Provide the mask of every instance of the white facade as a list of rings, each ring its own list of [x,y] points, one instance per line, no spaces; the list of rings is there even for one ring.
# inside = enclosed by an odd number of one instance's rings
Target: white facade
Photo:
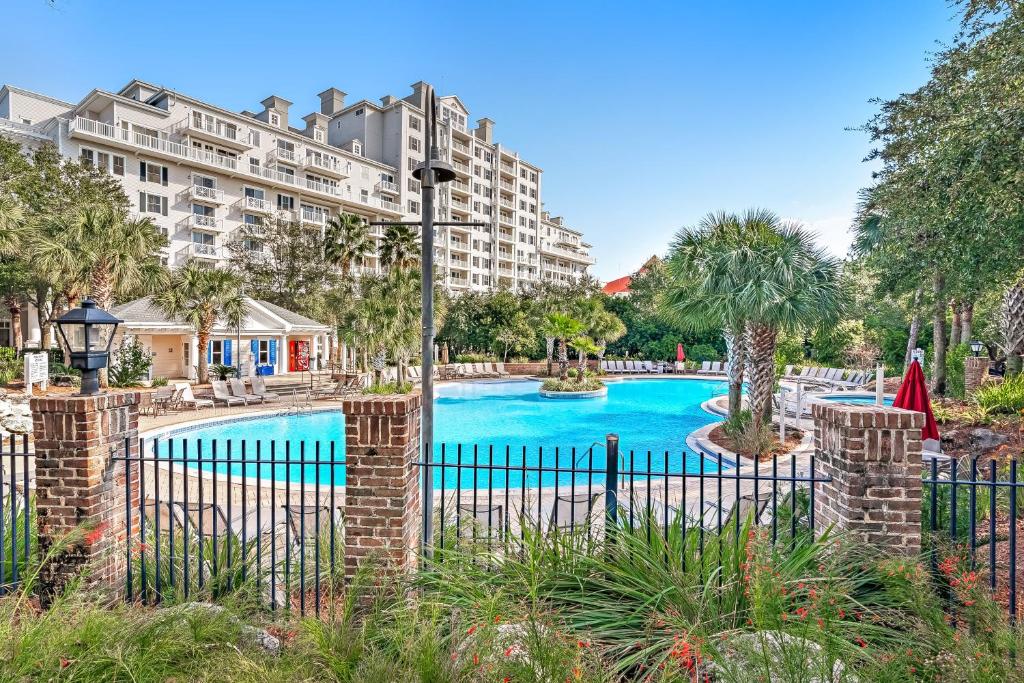
[[[345,93],[332,88],[320,94],[321,108],[301,118],[302,127],[290,125],[290,102],[273,95],[262,101],[262,111],[234,113],[170,90],[133,80],[116,93],[94,90],[76,105],[9,86],[0,87],[0,134],[18,137],[27,147],[51,139],[65,157],[82,158],[120,178],[137,215],[151,217],[170,239],[165,261],[172,267],[194,257],[214,265],[226,258],[230,234],[243,224],[258,225],[274,217],[321,226],[339,212],[355,213],[371,220],[418,219],[419,186],[410,173],[424,158],[422,142],[424,83],[417,83],[407,99],[382,98],[380,106],[366,101],[344,107]],[[487,222],[488,228],[438,228],[436,260],[451,291],[517,288],[549,276],[580,276],[593,262],[578,232],[567,229],[541,209],[542,171],[492,139],[493,121],[481,118],[476,129],[467,128],[468,111],[456,96],[441,97],[440,157],[454,165],[458,180],[438,189],[438,220]],[[363,264],[369,269],[378,269],[376,257]],[[372,230],[379,241],[384,229],[377,226]]]

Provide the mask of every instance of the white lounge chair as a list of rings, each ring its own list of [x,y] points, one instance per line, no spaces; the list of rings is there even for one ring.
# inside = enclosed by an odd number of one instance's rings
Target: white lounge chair
[[[654,372],[653,364],[651,360],[642,361],[642,372],[650,374]]]
[[[697,374],[709,374],[711,371],[711,361],[702,361],[700,369],[697,370]]]
[[[237,378],[230,378],[228,381],[228,386],[232,395],[238,398],[242,398],[247,403],[260,403],[264,402],[262,397],[247,391],[241,380]]]
[[[611,361],[608,361],[602,360],[600,364],[601,369],[606,373],[611,373],[610,366]]]
[[[192,390],[191,384],[185,382],[174,384],[176,389],[180,392],[179,404],[183,406],[190,407],[196,410],[214,406],[214,401],[206,398],[196,398]]]
[[[262,376],[256,375],[251,378],[251,385],[253,393],[257,396],[261,398],[263,402],[275,402],[281,400],[281,396],[278,394],[267,390],[264,378]]]
[[[245,398],[232,395],[228,388],[227,383],[223,381],[216,380],[211,382],[215,402],[223,403],[228,406],[239,405],[247,405],[247,401]]]
[[[504,366],[504,362],[498,362],[491,365],[491,369],[501,378],[505,378],[510,377],[510,373],[506,370]]]
[[[722,363],[719,361],[714,361],[711,363],[710,374],[720,374],[722,371]]]

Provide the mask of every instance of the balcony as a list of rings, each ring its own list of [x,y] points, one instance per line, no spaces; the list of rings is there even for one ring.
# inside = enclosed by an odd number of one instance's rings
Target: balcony
[[[271,215],[274,211],[273,204],[268,200],[247,196],[243,196],[235,203],[241,212],[259,213],[265,215]]]
[[[238,126],[225,125],[222,121],[211,121],[204,118],[199,120],[193,116],[188,116],[174,128],[179,135],[211,142],[240,151],[251,149],[248,138]]]
[[[456,171],[464,174],[468,176],[470,173],[470,168],[468,164],[461,163],[454,160],[453,166]]]
[[[515,184],[504,180],[500,180],[499,185],[501,189],[510,192],[515,193]]]
[[[452,140],[452,146],[454,151],[463,155],[467,157],[471,157],[471,150],[470,146],[461,142],[457,140]]]
[[[513,165],[502,162],[500,164],[500,169],[501,173],[515,177],[515,170]]]
[[[192,242],[176,252],[178,261],[186,260],[190,258],[211,259],[219,259],[220,248],[213,244],[208,244]]]
[[[295,222],[297,219],[297,212],[293,210],[279,209],[275,214],[278,220],[286,223]]]
[[[302,224],[318,226],[325,226],[327,222],[327,212],[311,210],[303,208],[300,213],[300,221]]]
[[[573,262],[589,265],[593,265],[596,261],[593,257],[588,254],[572,250],[554,246],[542,240],[540,247],[541,253],[561,257]]]
[[[214,188],[203,186],[193,185],[188,190],[188,195],[192,200],[206,203],[221,204],[225,203],[225,195],[224,191],[218,188]]]
[[[503,212],[500,212],[499,217],[499,224],[507,225],[511,227],[515,227],[514,220],[514,215]]]
[[[513,270],[506,268],[501,268],[499,267],[498,271],[499,275],[505,277],[510,277],[508,278],[514,277],[515,274]]]
[[[347,177],[347,165],[343,165],[341,161],[333,156],[321,154],[311,153],[307,151],[307,155],[301,165],[304,171],[326,174],[336,178],[343,178]]]
[[[236,157],[217,154],[161,137],[155,137],[110,124],[78,117],[69,123],[69,135],[74,139],[101,140],[108,144],[134,151],[143,150],[149,155],[178,162],[189,162],[246,180],[257,179],[265,183],[295,191],[310,191],[330,198],[334,201],[340,201],[340,195],[336,186],[313,181],[306,182],[292,174],[282,173],[273,168],[244,163]],[[379,208],[379,204],[371,199],[345,198],[345,202],[365,207]]]
[[[382,197],[380,201],[381,205],[383,209],[396,212],[400,212],[400,204],[389,199]]]
[[[514,240],[514,231],[502,228],[499,228],[498,239],[502,241],[513,242]]]
[[[451,201],[452,208],[459,211],[468,212],[470,208],[468,202],[464,201],[453,198]]]
[[[500,201],[500,206],[513,210],[515,209],[515,204],[513,201],[502,198]]]
[[[469,252],[469,243],[467,242],[454,239],[449,240],[449,246],[450,250],[454,251],[458,251]]]
[[[276,148],[267,153],[267,159],[268,163],[277,162],[281,162],[293,165],[298,164],[299,158],[296,151],[282,148]]]
[[[399,194],[399,188],[398,184],[390,181],[380,180],[375,184],[375,190],[395,194]]]
[[[450,276],[448,280],[448,285],[455,287],[468,287],[469,283],[468,278],[462,278]]]
[[[223,230],[223,220],[211,216],[193,213],[180,220],[177,225],[182,229],[186,231],[190,231],[194,229],[206,231],[217,231],[219,232]]]
[[[467,195],[470,194],[470,183],[463,181],[455,180],[449,183],[449,187],[453,193],[454,192]]]

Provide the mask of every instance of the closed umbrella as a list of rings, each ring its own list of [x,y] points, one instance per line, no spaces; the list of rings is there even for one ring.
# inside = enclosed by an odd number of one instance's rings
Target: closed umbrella
[[[677,343],[677,361],[682,362],[686,360],[685,351],[682,343]]]
[[[922,439],[940,439],[936,421],[932,412],[928,395],[926,380],[920,364],[915,358],[911,363],[909,368],[900,386],[893,404],[894,407],[921,412],[927,416],[922,433]]]

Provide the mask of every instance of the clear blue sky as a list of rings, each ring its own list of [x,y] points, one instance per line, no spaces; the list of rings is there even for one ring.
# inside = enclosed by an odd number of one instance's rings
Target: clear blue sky
[[[584,231],[598,260],[596,275],[607,280],[636,269],[649,255],[663,252],[673,232],[711,210],[764,206],[812,226],[831,250],[844,255],[857,190],[869,181],[871,168],[861,161],[869,147],[863,134],[844,130],[862,123],[873,113],[870,97],[889,97],[918,86],[927,78],[927,55],[956,31],[954,11],[945,0],[877,0],[821,2],[479,2],[419,2],[193,2],[157,3],[89,0],[9,0],[0,11],[6,26],[0,45],[0,81],[76,101],[94,86],[112,90],[134,77],[171,87],[234,110],[253,109],[271,92],[291,100],[299,117],[319,107],[316,93],[332,85],[349,93],[349,100],[408,94],[408,85],[420,79],[432,82],[442,94],[458,93],[475,118],[486,116],[496,121],[495,137],[544,169],[545,207]]]

